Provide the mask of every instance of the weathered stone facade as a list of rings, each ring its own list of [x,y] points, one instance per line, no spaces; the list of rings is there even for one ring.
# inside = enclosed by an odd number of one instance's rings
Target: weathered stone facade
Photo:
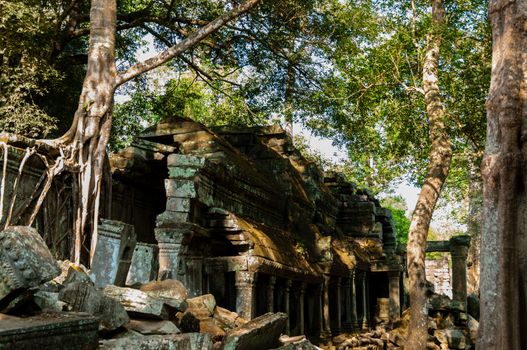
[[[134,224],[138,242],[159,244],[159,279],[174,278],[184,282],[191,296],[212,293],[220,306],[235,311],[242,317],[250,319],[268,312],[286,312],[289,316],[285,329],[290,335],[301,334],[324,338],[355,329],[368,328],[378,322],[389,322],[400,315],[402,266],[400,257],[395,254],[395,240],[390,213],[365,191],[357,189],[338,173],[324,174],[295,149],[289,136],[280,127],[219,127],[211,129],[187,119],[172,119],[148,129],[139,136],[131,147],[111,156],[113,180],[111,219]]]

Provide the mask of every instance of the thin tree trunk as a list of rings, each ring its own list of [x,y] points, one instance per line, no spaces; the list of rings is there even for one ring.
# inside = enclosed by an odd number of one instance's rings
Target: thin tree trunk
[[[482,164],[482,173],[484,186],[483,197],[484,204],[481,253],[481,270],[480,291],[481,301],[478,349],[494,350],[509,349],[527,349],[527,163],[527,2],[523,0],[501,0],[489,2],[489,12],[493,33],[493,47],[491,84],[487,106],[487,136],[485,154]]]
[[[407,247],[407,259],[410,289],[410,302],[411,308],[409,329],[411,330],[404,349],[416,350],[425,349],[428,335],[426,305],[425,251],[428,231],[433,212],[449,170],[452,156],[451,145],[445,126],[446,115],[438,84],[438,73],[439,51],[441,43],[441,28],[444,23],[444,8],[442,0],[432,0],[432,24],[431,31],[427,38],[427,48],[423,68],[423,87],[427,114],[429,121],[431,144],[430,160],[425,180],[417,201],[413,215],[409,232],[409,239]]]

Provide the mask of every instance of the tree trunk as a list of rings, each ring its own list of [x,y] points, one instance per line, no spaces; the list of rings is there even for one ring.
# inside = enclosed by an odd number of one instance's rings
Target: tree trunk
[[[415,207],[409,232],[409,239],[407,247],[407,259],[410,289],[410,331],[405,348],[413,350],[426,349],[428,331],[427,326],[426,300],[425,253],[428,230],[434,209],[449,171],[452,156],[451,145],[448,135],[445,129],[445,111],[438,84],[438,73],[439,51],[441,40],[441,28],[444,23],[444,8],[442,0],[432,0],[432,24],[431,31],[427,38],[427,48],[423,68],[423,87],[427,114],[429,122],[431,144],[430,159],[426,177]]]
[[[92,258],[97,238],[97,232],[101,187],[103,180],[106,151],[111,129],[113,100],[115,89],[120,85],[139,75],[155,68],[195,46],[209,35],[215,32],[228,22],[253,8],[261,0],[248,0],[200,28],[184,40],[155,56],[137,64],[118,74],[116,69],[115,58],[116,26],[116,0],[91,0],[90,21],[90,36],[87,71],[78,105],[71,128],[61,138],[54,140],[42,140],[40,144],[61,149],[62,156],[71,168],[79,168],[78,176],[73,185],[75,218],[73,259],[75,263],[88,262],[88,256]],[[91,243],[89,248],[86,244],[89,239]]]
[[[480,268],[480,251],[481,229],[483,202],[483,187],[480,169],[481,164],[480,159],[477,155],[473,155],[473,159],[469,164],[469,188],[467,232],[467,234],[471,236],[471,242],[468,253],[469,267],[467,273],[467,291],[469,294],[474,293],[479,294]]]
[[[527,170],[527,89],[526,85],[527,73],[527,2],[523,0],[499,0],[489,2],[489,12],[493,33],[493,49],[491,83],[487,107],[487,136],[485,154],[482,164],[482,173],[484,186],[483,199],[484,204],[481,253],[481,272],[480,289],[481,305],[478,349],[527,349]]]

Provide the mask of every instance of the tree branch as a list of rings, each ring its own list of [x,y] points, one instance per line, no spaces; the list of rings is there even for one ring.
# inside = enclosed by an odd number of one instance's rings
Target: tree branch
[[[247,0],[247,1],[225,14],[208,23],[208,24],[199,29],[184,40],[161,53],[143,62],[139,63],[120,73],[116,79],[116,86],[119,86],[143,73],[153,69],[165,63],[171,59],[179,55],[198,44],[202,40],[219,29],[228,22],[253,8],[260,0]]]

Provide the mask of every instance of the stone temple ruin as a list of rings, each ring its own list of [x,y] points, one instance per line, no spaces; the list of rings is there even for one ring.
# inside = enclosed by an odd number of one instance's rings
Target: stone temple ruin
[[[111,176],[103,186],[102,217],[92,241],[91,277],[97,288],[110,285],[135,287],[156,280],[174,279],[182,282],[191,298],[212,294],[218,307],[234,311],[243,319],[250,320],[270,312],[287,314],[283,332],[289,336],[304,335],[318,343],[352,331],[373,329],[380,324],[391,324],[400,318],[402,308],[408,305],[404,291],[405,270],[404,247],[397,247],[390,212],[366,191],[357,188],[338,173],[324,174],[294,148],[290,137],[278,126],[248,127],[207,127],[187,119],[174,118],[149,128],[136,137],[131,146],[109,157]],[[0,225],[27,225],[31,218],[26,208],[36,200],[35,190],[43,181],[44,166],[39,156],[24,157],[25,151],[14,141],[3,150],[3,162],[7,167]],[[64,182],[54,183],[33,223],[57,260],[71,258],[73,207],[68,175],[64,175]],[[466,272],[464,293],[458,276],[454,283],[454,298],[466,302]],[[13,203],[13,186],[24,158],[28,160]],[[459,260],[455,268],[462,268],[464,262]]]
[[[158,278],[176,278],[186,285],[191,295],[213,294],[220,305],[250,319],[268,312],[282,311],[288,314],[287,332],[292,335],[303,334],[325,337],[360,328],[368,328],[378,322],[397,318],[400,314],[402,265],[400,257],[395,254],[395,239],[389,212],[367,193],[356,189],[339,174],[324,175],[293,148],[290,138],[278,126],[249,128],[237,127],[221,127],[210,129],[189,120],[171,120],[148,129],[140,135],[131,147],[111,156],[113,180],[110,218],[133,225],[139,249],[153,255],[157,243],[159,260]],[[144,282],[151,277],[151,271],[141,276],[128,275],[129,281]],[[100,232],[100,240],[109,233],[111,224],[105,222]]]

